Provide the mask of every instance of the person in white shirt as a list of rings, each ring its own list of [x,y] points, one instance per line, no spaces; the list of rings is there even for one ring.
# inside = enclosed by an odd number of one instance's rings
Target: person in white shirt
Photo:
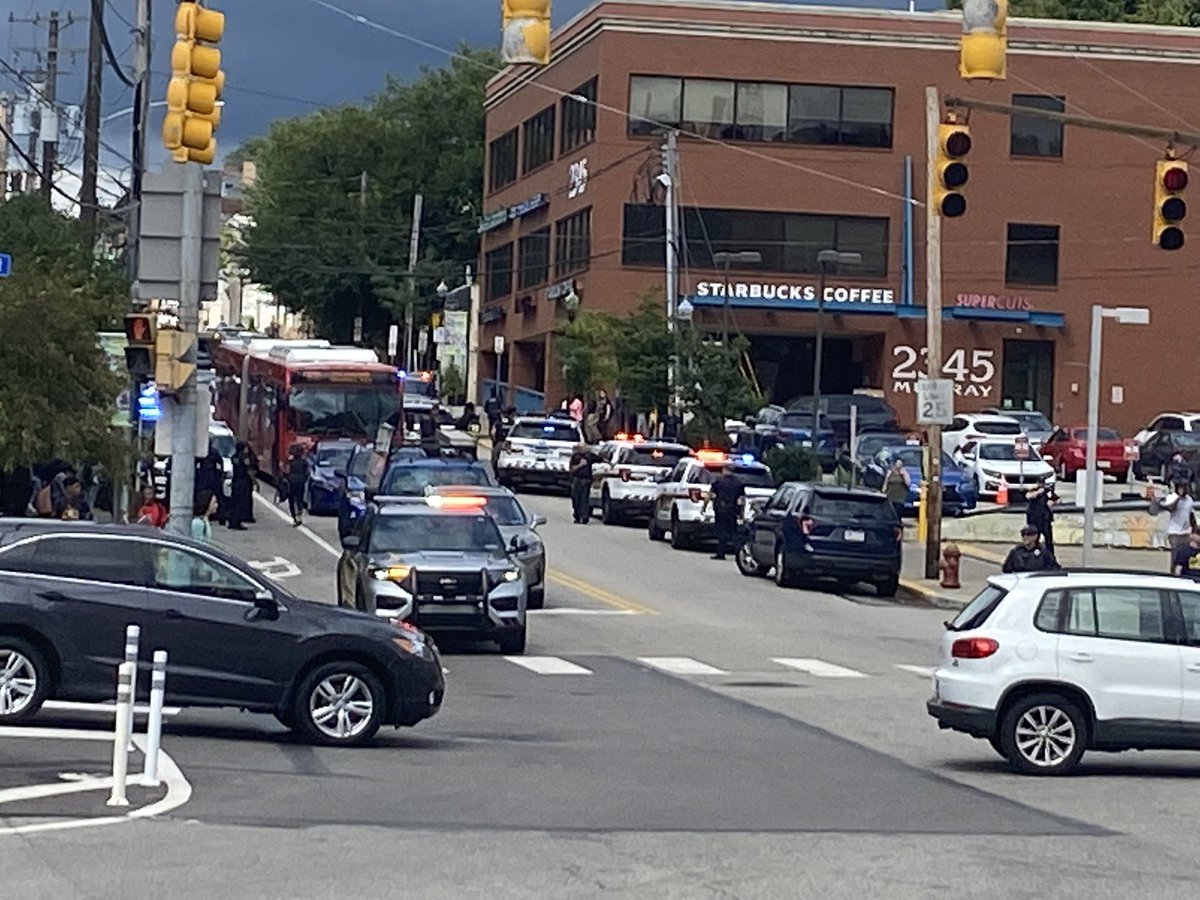
[[[1174,492],[1163,501],[1162,508],[1170,512],[1166,530],[1168,544],[1172,552],[1181,544],[1187,542],[1196,522],[1194,511],[1195,503],[1190,494],[1190,486],[1185,483],[1177,483],[1174,487]]]

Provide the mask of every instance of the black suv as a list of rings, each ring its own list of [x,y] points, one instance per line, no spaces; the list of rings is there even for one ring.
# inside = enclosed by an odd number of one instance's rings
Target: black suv
[[[231,707],[270,714],[315,742],[346,747],[368,742],[382,725],[411,726],[439,712],[445,688],[440,660],[434,643],[413,626],[295,598],[242,562],[212,546],[147,528],[0,518],[0,724],[34,716],[45,700],[100,701],[112,699],[127,624],[141,627],[141,667],[148,670],[154,649],[169,652],[166,702],[176,705]],[[137,679],[138,688],[148,689],[149,675]]]

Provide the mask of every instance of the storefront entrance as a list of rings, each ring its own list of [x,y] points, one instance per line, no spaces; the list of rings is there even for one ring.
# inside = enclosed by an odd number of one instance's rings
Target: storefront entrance
[[[813,394],[815,341],[813,336],[797,337],[754,335],[749,337],[751,358],[758,383],[769,403],[785,404],[794,399]],[[879,370],[883,347],[883,335],[865,335],[852,337],[826,336],[823,341],[821,387],[823,395],[848,394],[858,388],[878,386]]]
[[[1039,411],[1054,420],[1053,394],[1054,358],[1055,345],[1053,341],[1005,340],[1003,351],[1001,403],[1005,406]]]

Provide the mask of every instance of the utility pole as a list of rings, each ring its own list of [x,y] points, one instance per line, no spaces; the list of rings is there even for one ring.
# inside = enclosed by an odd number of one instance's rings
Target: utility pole
[[[129,265],[128,271],[133,287],[134,306],[140,304],[136,284],[138,269],[138,253],[141,230],[141,211],[140,207],[146,155],[146,123],[149,117],[150,101],[150,37],[151,17],[150,0],[137,0],[134,63],[134,78],[135,86],[132,120],[132,164],[130,199],[131,203],[126,248],[126,259]]]
[[[668,361],[668,397],[671,413],[679,414],[678,384],[679,380],[679,344],[676,339],[677,327],[678,271],[677,212],[677,131],[668,129],[663,150],[664,173],[661,177],[665,190],[665,259],[666,263],[665,282],[667,326],[671,338],[672,354]]]
[[[0,202],[7,199],[9,194],[9,175],[7,169],[7,162],[10,150],[6,133],[11,133],[11,110],[10,99],[7,94],[0,94],[0,126],[3,126],[3,130],[0,134]]]
[[[937,186],[938,128],[941,123],[941,110],[937,87],[926,87],[926,117],[927,133],[926,276],[927,362],[929,379],[943,378],[942,337],[942,290],[941,219],[932,202]],[[941,547],[942,505],[941,461],[942,451],[942,425],[929,425],[926,432],[929,458],[929,467],[926,482],[926,515],[927,525],[925,567],[925,578],[938,578]]]
[[[52,129],[46,129],[46,121],[42,122],[42,139],[43,143],[42,164],[43,179],[41,189],[48,204],[51,200],[57,157],[58,126],[56,109],[59,50],[60,18],[58,10],[53,10],[49,13],[47,50],[46,57],[46,84],[43,92],[47,105],[43,115],[48,113],[53,119],[54,125]]]
[[[416,368],[414,325],[414,307],[416,292],[415,270],[418,257],[421,225],[423,210],[423,195],[418,193],[414,196],[408,266],[408,291],[404,317],[405,349],[404,361],[406,370],[411,371]]]
[[[95,237],[99,146],[103,64],[102,29],[104,10],[104,0],[91,0],[90,10],[86,89],[84,115],[83,156],[80,195],[80,218],[90,243],[94,245]]]

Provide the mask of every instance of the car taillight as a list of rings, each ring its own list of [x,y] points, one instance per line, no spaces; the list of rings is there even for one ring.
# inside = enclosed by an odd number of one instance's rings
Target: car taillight
[[[988,657],[997,652],[999,645],[995,639],[974,637],[956,640],[953,644],[951,654],[953,658],[968,659],[980,659]]]
[[[623,482],[627,482],[630,481],[631,474],[629,470],[623,468],[620,472],[620,477]]]
[[[693,488],[689,490],[689,499],[694,503],[700,503],[704,494],[699,488]]]

